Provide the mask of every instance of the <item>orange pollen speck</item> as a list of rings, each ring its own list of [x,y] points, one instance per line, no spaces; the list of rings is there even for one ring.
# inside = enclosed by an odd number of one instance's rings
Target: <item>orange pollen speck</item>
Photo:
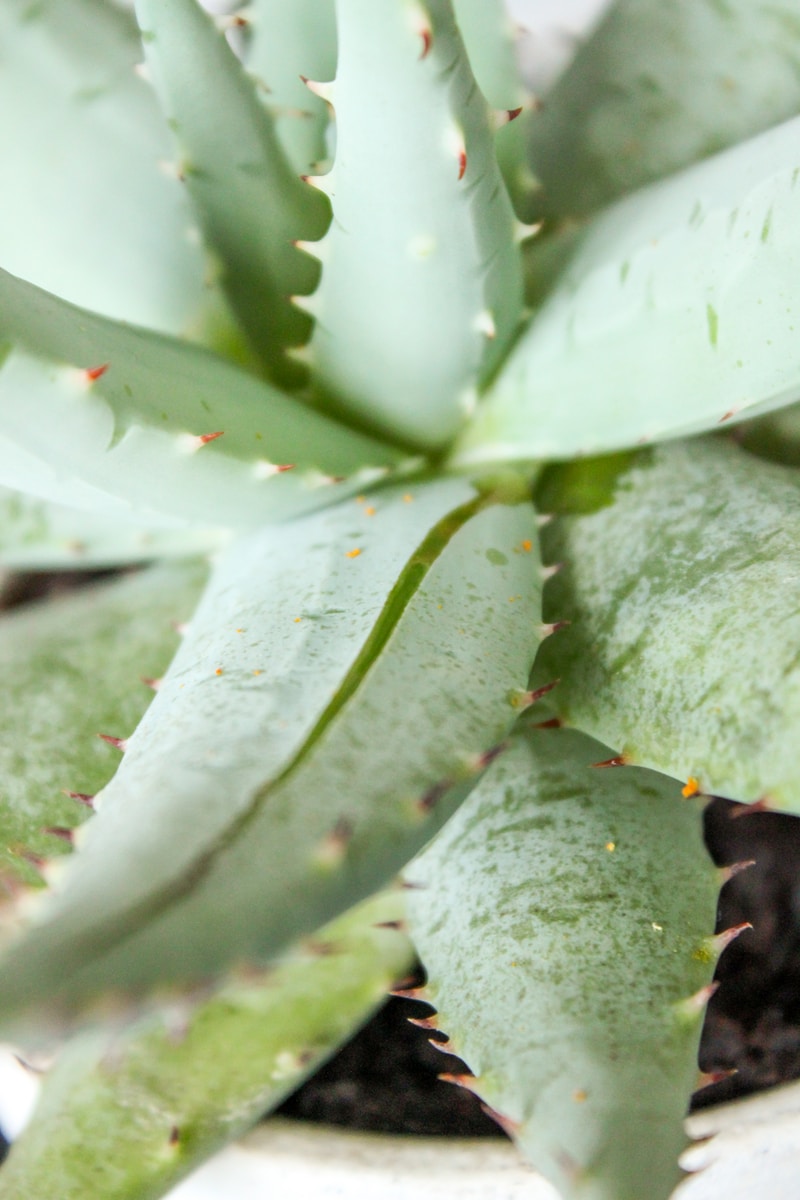
[[[583,1089],[577,1089],[573,1094],[573,1100],[577,1103],[583,1103],[587,1100],[588,1096],[587,1092]]]
[[[302,619],[301,617],[298,617],[294,618],[294,623],[300,623]]]
[[[366,498],[364,495],[360,495],[356,497],[356,501],[358,504],[362,504],[366,502]]]
[[[686,784],[682,789],[682,794],[684,798],[690,798],[698,794],[700,789],[699,781],[694,777],[689,776]]]
[[[215,671],[215,675],[220,677],[223,673],[223,669],[221,667],[217,667]]]
[[[345,553],[347,558],[353,559],[361,555],[362,552],[360,548],[355,548]]]
[[[260,669],[254,669],[252,673],[254,676],[258,676],[263,673]]]
[[[613,852],[616,848],[616,842],[610,841],[605,844],[605,849],[609,852]]]
[[[525,539],[521,544],[523,552],[531,552],[532,548],[532,541],[529,539]]]
[[[376,509],[372,506],[367,506],[364,511],[366,516],[371,517],[375,515]]]
[[[406,503],[411,503],[413,500],[413,496],[409,493],[405,493],[403,496],[403,501]]]

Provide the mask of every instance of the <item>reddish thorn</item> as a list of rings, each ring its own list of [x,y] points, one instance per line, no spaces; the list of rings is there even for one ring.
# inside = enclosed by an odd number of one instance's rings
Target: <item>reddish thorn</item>
[[[41,872],[47,867],[49,860],[42,856],[36,854],[31,850],[27,848],[19,846],[13,846],[9,848],[11,852]]]
[[[94,382],[104,375],[109,368],[110,363],[105,363],[94,367],[85,369],[84,375],[89,383]]]
[[[448,1055],[453,1055],[455,1052],[452,1042],[448,1039],[446,1040],[442,1040],[434,1038],[428,1038],[428,1043],[437,1050]]]
[[[723,878],[723,886],[742,871],[756,865],[756,860],[744,860],[727,866],[721,869],[721,873]]]
[[[507,748],[508,742],[501,742],[491,748],[476,758],[476,770],[483,770],[494,762]]]
[[[525,692],[516,693],[512,701],[514,707],[524,709],[532,706],[540,699],[551,691],[560,683],[560,679],[557,679],[552,682],[539,688]]]
[[[711,999],[720,986],[718,981],[715,981],[710,984],[703,987],[680,1003],[679,1006],[686,1015],[694,1015],[703,1012]]]
[[[108,734],[99,733],[97,736],[102,740],[124,753],[127,749],[128,743],[128,739],[118,738]]]
[[[407,1018],[408,1022],[422,1029],[433,1031],[437,1031],[439,1027],[438,1024],[438,1019],[436,1015],[420,1018]]]
[[[372,927],[376,929],[385,929],[400,932],[405,932],[407,928],[406,922],[402,920],[387,920],[387,921],[375,923]]]
[[[419,29],[418,31],[423,43],[423,48],[420,57],[420,61],[424,60],[428,55],[432,46],[432,31],[430,27],[426,26]]]
[[[719,424],[724,423],[733,418],[736,414],[738,410],[735,409],[727,411],[718,421]]]
[[[459,168],[458,177],[459,181],[463,179],[467,168],[467,154],[465,149],[459,152],[458,159]]]
[[[542,636],[544,638],[550,636],[571,625],[571,620],[562,620],[554,623],[546,623],[541,626]]]
[[[602,768],[621,767],[627,765],[627,761],[624,756],[620,755],[611,758],[607,760],[590,764],[591,767],[596,768]]]
[[[423,986],[406,988],[400,987],[389,991],[389,995],[398,998],[422,1002],[429,1003],[421,993],[426,990]]]
[[[718,1083],[738,1073],[738,1068],[732,1068],[728,1069],[722,1069],[709,1072],[699,1072],[697,1078],[695,1087],[695,1091],[700,1091],[707,1087]]]
[[[736,819],[756,813],[770,811],[770,807],[768,802],[765,798],[761,798],[752,804],[738,804],[730,810],[728,815],[730,819]]]
[[[293,464],[275,464],[276,469],[276,473],[281,473],[289,471],[295,468],[296,464],[292,463]]]
[[[400,890],[426,890],[429,885],[425,883],[416,882],[403,879],[400,883]]]
[[[141,682],[153,691],[158,691],[160,688],[163,682],[161,678],[142,677]]]
[[[507,119],[509,123],[513,121],[518,117],[519,117],[523,110],[523,106],[519,106],[519,107],[512,109],[507,110]]]
[[[509,1138],[515,1139],[519,1134],[522,1127],[521,1122],[516,1121],[500,1113],[487,1104],[483,1103],[481,1105],[483,1110],[490,1118],[496,1122]]]
[[[42,832],[49,835],[56,837],[70,845],[74,843],[74,830],[70,828],[61,826],[44,827]]]
[[[176,1146],[180,1140],[180,1132],[178,1126],[173,1125],[170,1131],[169,1138],[169,1146]]]
[[[744,931],[753,928],[752,922],[742,922],[723,931],[713,936],[712,942],[717,953],[721,955],[724,950]]]
[[[224,435],[224,431],[218,431],[207,434],[199,435],[199,440],[202,445],[205,445],[215,440]]]
[[[432,811],[447,792],[451,785],[450,780],[444,780],[433,785],[418,801],[417,806],[421,811],[426,813]]]
[[[555,717],[544,721],[532,724],[529,728],[538,729],[557,729],[562,727],[562,722],[560,718]]]
[[[450,1083],[463,1088],[477,1095],[476,1089],[477,1081],[476,1077],[470,1074],[463,1074],[443,1073],[436,1076],[440,1081]]]
[[[79,802],[90,808],[94,808],[94,795],[64,789],[62,793],[70,798]]]

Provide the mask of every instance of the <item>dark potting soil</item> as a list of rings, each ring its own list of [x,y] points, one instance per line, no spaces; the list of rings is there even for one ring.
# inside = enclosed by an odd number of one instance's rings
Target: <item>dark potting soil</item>
[[[701,1070],[724,1077],[694,1094],[692,1108],[714,1104],[800,1077],[800,818],[749,810],[717,798],[706,809],[706,840],[715,862],[720,866],[754,859],[756,864],[736,874],[722,889],[718,917],[718,931],[749,921],[753,925],[726,949],[715,974],[719,987],[708,1007],[699,1056]],[[418,1018],[431,1011],[417,1002],[394,998],[344,1049],[285,1103],[280,1111],[287,1116],[374,1131],[458,1136],[503,1135],[472,1093],[437,1079],[440,1073],[458,1074],[465,1069],[459,1060],[435,1050],[429,1043],[430,1032],[409,1024],[408,1017]]]

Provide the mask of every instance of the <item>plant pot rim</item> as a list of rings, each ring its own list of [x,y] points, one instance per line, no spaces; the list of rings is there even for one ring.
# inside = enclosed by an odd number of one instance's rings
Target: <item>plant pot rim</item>
[[[273,1118],[259,1126],[240,1142],[228,1148],[171,1192],[168,1200],[261,1200],[269,1194],[288,1194],[299,1200],[476,1200],[559,1200],[553,1187],[523,1163],[510,1143],[492,1140],[387,1135],[347,1130]],[[800,1082],[693,1114],[687,1121],[687,1131],[695,1141],[683,1155],[683,1167],[693,1172],[677,1187],[672,1200],[752,1200],[753,1194],[769,1195],[770,1200],[797,1200],[800,1171]]]

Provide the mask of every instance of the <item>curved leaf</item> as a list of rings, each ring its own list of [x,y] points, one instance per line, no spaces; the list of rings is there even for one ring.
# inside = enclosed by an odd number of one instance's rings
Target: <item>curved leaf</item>
[[[519,321],[522,298],[521,265],[513,237],[513,213],[497,165],[486,107],[471,72],[448,0],[395,0],[390,4],[375,4],[373,0],[342,0],[337,7],[340,59],[331,95],[336,114],[337,148],[334,168],[320,183],[335,199],[335,221],[319,248],[324,267],[320,289],[307,305],[316,319],[310,355],[317,383],[335,407],[414,446],[439,447],[455,434],[474,402],[474,388],[504,353]]]
[[[0,262],[14,273],[87,308],[172,333],[202,333],[212,293],[206,285],[204,254],[188,235],[194,219],[177,180],[169,178],[158,164],[170,156],[170,140],[150,87],[133,72],[141,57],[141,46],[132,17],[105,0],[5,0],[0,9],[0,42],[6,49],[0,74]]]
[[[298,239],[315,240],[323,235],[331,218],[328,201],[295,174],[285,156],[267,109],[258,99],[255,86],[211,18],[195,0],[136,0],[136,10],[142,33],[146,61],[181,154],[180,172],[185,180],[207,242],[220,260],[222,285],[261,363],[279,383],[297,374],[285,360],[285,350],[308,340],[310,319],[292,304],[291,296],[312,292],[319,281],[319,263],[294,244]]]
[[[573,256],[499,374],[463,438],[457,460],[567,458],[710,429],[785,405],[800,396],[800,341],[797,336],[796,282],[800,265],[800,121],[795,119],[666,181],[634,194],[595,219],[578,241]]]
[[[261,978],[229,983],[213,997],[191,1007],[180,1020],[180,1032],[151,1019],[121,1033],[95,1032],[72,1040],[45,1079],[36,1112],[1,1169],[4,1200],[57,1197],[61,1200],[84,1200],[88,1196],[119,1200],[161,1195],[232,1139],[239,1136],[291,1092],[374,1012],[393,983],[411,969],[414,956],[406,936],[397,929],[378,926],[403,920],[403,897],[399,892],[378,895],[317,932],[311,945],[299,947]]]
[[[683,0],[666,4],[661,0],[617,0],[552,88],[532,122],[529,155],[541,185],[536,216],[583,216],[630,192],[722,150],[795,115],[800,111],[800,15],[795,0]]]
[[[229,539],[228,531],[198,526],[137,524],[120,517],[97,512],[70,508],[0,486],[0,567],[15,570],[84,569],[117,566],[160,558],[185,557],[217,549]]]
[[[64,794],[64,789],[90,797],[107,783],[115,766],[115,754],[96,734],[129,727],[141,718],[153,694],[142,682],[142,676],[158,676],[167,666],[178,639],[173,622],[188,619],[202,587],[207,568],[195,561],[148,569],[111,583],[91,585],[68,597],[30,605],[0,618],[0,662],[5,692],[0,721],[0,869],[6,878],[39,881],[25,854],[47,859],[65,848],[65,842],[45,829],[74,826],[85,808]]]
[[[560,510],[584,512],[559,518],[548,531],[545,549],[551,560],[566,563],[548,587],[547,609],[573,624],[544,648],[540,668],[548,678],[561,677],[552,699],[563,719],[610,744],[628,760],[664,771],[705,791],[800,813],[800,777],[796,734],[800,720],[800,615],[796,598],[800,565],[800,476],[796,471],[767,463],[720,439],[664,446],[615,463],[596,491],[583,491],[601,463],[572,464],[543,483],[542,500]]]
[[[260,97],[270,110],[277,134],[294,169],[299,176],[321,171],[328,157],[327,136],[329,130],[328,105],[305,85],[304,80],[329,81],[334,77],[336,66],[336,29],[334,0],[250,0],[245,10],[247,23],[242,57],[246,67],[256,81]]]
[[[429,976],[426,993],[439,1010],[439,1023],[476,1076],[465,1083],[498,1111],[504,1124],[534,1165],[555,1183],[564,1198],[591,1200],[666,1200],[679,1176],[677,1157],[686,1140],[681,1123],[697,1073],[697,1052],[707,991],[723,942],[712,939],[719,879],[703,844],[700,806],[681,800],[679,783],[645,770],[597,771],[590,765],[609,756],[607,748],[578,733],[535,728],[521,733],[430,848],[407,869],[407,879],[421,888],[409,891],[409,924]]]
[[[422,845],[459,802],[510,725],[543,629],[536,624],[541,584],[533,511],[520,491],[479,494],[464,480],[418,485],[409,503],[397,488],[375,495],[372,505],[349,504],[255,536],[230,549],[145,720],[130,740],[119,772],[104,792],[73,866],[42,916],[0,968],[0,1003],[6,1013],[24,1003],[74,1002],[98,988],[140,986],[165,979],[201,978],[246,957],[261,959],[376,889]]]
[[[0,364],[0,483],[76,507],[98,507],[151,521],[163,517],[244,528],[322,504],[320,485],[336,482],[319,474],[343,476],[398,460],[400,454],[307,408],[283,392],[199,347],[109,320],[77,308],[0,271],[0,337],[16,347]]]

